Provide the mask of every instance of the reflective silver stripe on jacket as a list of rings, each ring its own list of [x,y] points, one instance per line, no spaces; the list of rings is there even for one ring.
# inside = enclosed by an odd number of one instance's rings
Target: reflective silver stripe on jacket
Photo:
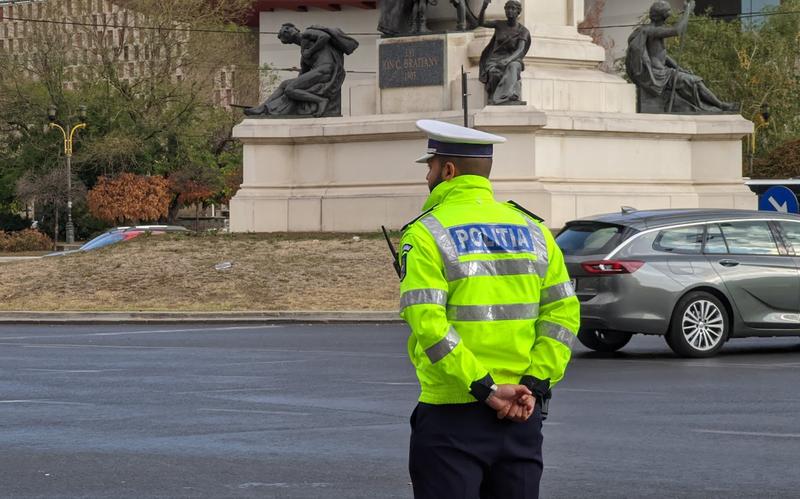
[[[575,296],[575,292],[570,281],[567,281],[548,287],[541,290],[540,304],[543,306],[570,297]]]
[[[542,321],[536,325],[536,331],[537,335],[551,338],[563,344],[572,350],[576,340],[576,335],[566,328],[558,324],[545,321]]]
[[[419,289],[406,291],[402,294],[400,302],[400,309],[401,311],[407,307],[413,305],[424,304],[439,305],[443,307],[447,305],[447,292],[440,289],[430,288],[432,289]]]
[[[442,359],[452,351],[460,341],[460,337],[457,333],[454,328],[451,327],[444,338],[432,346],[425,350],[425,352],[432,364],[434,364]]]
[[[456,276],[459,274],[458,254],[453,241],[448,233],[439,221],[432,214],[422,218],[421,222],[429,231],[433,237],[440,252],[445,268],[445,276],[449,282],[461,278]]]
[[[549,259],[546,240],[543,232],[539,226],[531,220],[526,217],[525,218],[532,235],[534,243],[534,248],[537,258],[534,264],[536,271],[540,278],[544,279],[547,274]]]
[[[537,225],[528,222],[534,241],[534,250],[537,257],[537,262],[526,258],[518,258],[494,260],[476,260],[460,262],[455,245],[446,229],[442,225],[434,216],[428,215],[419,221],[427,228],[435,240],[443,260],[446,279],[450,282],[468,277],[483,276],[499,276],[536,274],[544,278],[547,268],[547,252],[543,234]]]
[[[539,303],[525,303],[521,304],[479,305],[449,305],[447,308],[447,317],[449,321],[486,321],[509,320],[530,320],[538,318],[539,307]]]

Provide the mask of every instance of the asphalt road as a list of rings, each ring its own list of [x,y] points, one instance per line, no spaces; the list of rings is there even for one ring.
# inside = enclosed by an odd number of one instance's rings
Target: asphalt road
[[[324,326],[0,326],[0,497],[48,497],[145,498],[156,497],[365,498],[412,497],[406,466],[409,417],[418,389],[405,356],[406,327],[394,325]],[[543,498],[698,497],[799,497],[800,476],[800,339],[734,340],[718,357],[706,360],[675,359],[660,338],[635,338],[622,355],[604,356],[578,349],[565,381],[558,388],[545,429],[545,474],[542,487]]]

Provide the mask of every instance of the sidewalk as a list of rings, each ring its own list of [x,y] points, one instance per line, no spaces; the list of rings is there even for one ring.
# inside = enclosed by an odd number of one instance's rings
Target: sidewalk
[[[133,323],[148,324],[193,323],[215,324],[220,323],[262,323],[266,324],[289,323],[396,323],[402,322],[397,311],[269,311],[247,312],[28,312],[18,311],[6,312],[0,311],[0,325],[7,324],[129,324]]]
[[[40,256],[4,256],[0,258],[0,263],[11,263],[21,261],[38,259],[43,258]]]

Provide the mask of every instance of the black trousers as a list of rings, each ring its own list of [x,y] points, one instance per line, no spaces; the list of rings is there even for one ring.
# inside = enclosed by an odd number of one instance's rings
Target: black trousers
[[[515,423],[508,420],[498,420],[494,411],[483,403],[437,405],[419,403],[411,416],[411,433],[409,468],[415,499],[536,499],[539,495],[539,484],[543,468],[542,455],[542,421],[538,403],[533,415],[524,423]]]

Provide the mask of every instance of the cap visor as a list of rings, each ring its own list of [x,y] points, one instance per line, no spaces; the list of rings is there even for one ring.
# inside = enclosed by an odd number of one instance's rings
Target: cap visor
[[[415,161],[415,163],[427,164],[428,160],[434,156],[434,154],[429,153],[422,156]]]

